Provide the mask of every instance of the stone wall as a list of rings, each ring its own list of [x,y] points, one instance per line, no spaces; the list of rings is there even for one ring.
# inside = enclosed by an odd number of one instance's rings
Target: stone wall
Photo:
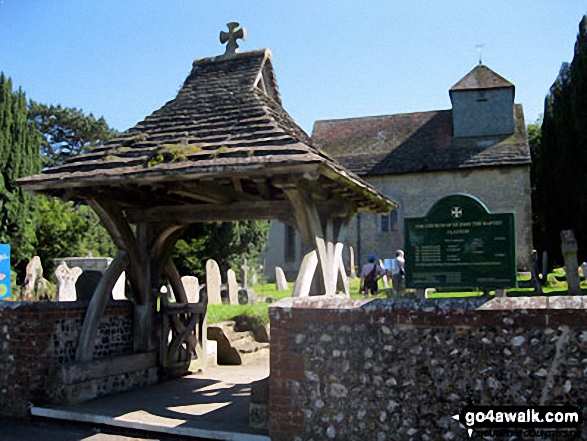
[[[580,404],[587,393],[587,303],[580,297],[498,298],[484,304],[482,300],[358,300],[312,297],[301,299],[285,299],[270,307],[271,329],[270,438],[282,440],[411,440],[438,440],[469,439],[467,434],[452,417],[471,401],[478,405],[521,405]],[[587,430],[583,428],[582,439],[587,439]]]
[[[2,347],[0,354],[0,416],[12,416],[23,417],[27,415],[29,405],[45,403],[58,393],[50,381],[53,374],[59,367],[71,365],[74,359],[79,335],[85,313],[85,309],[73,303],[39,302],[13,302],[5,301],[0,303],[0,343]],[[99,328],[94,356],[98,361],[132,353],[132,320],[133,312],[132,303],[125,301],[111,302],[107,308]],[[114,390],[122,390],[124,385],[116,384],[119,389],[100,385],[113,383],[113,379],[103,378],[94,383],[93,387],[105,393]],[[141,382],[133,378],[130,382],[134,385]],[[150,372],[143,372],[139,374],[145,376]],[[133,372],[129,378],[138,375]]]

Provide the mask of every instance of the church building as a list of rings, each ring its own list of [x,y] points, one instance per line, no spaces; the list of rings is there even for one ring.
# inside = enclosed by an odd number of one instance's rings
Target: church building
[[[354,248],[355,264],[360,266],[369,254],[375,254],[381,259],[394,257],[395,250],[404,248],[403,230],[405,217],[424,217],[434,203],[445,196],[457,193],[466,193],[479,199],[493,212],[514,212],[516,221],[516,253],[519,268],[528,268],[532,246],[530,168],[531,160],[522,106],[514,103],[515,86],[483,64],[479,64],[448,90],[453,108],[412,113],[316,121],[311,138],[325,153],[399,203],[400,207],[386,215],[357,214],[348,229],[346,244]],[[281,266],[291,280],[295,279],[303,253],[298,233],[291,227],[273,222],[268,247],[264,257],[268,275],[271,279],[274,266]]]

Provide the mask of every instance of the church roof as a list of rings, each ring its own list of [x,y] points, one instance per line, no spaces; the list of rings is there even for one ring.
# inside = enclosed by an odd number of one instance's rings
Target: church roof
[[[479,64],[454,85],[451,87],[450,92],[456,91],[469,90],[491,89],[496,88],[514,88],[513,84],[483,64]]]
[[[359,210],[388,211],[395,204],[373,187],[318,150],[309,136],[299,127],[282,107],[272,65],[272,57],[269,49],[234,54],[230,57],[222,56],[196,60],[190,73],[176,97],[132,128],[86,154],[74,157],[64,164],[44,170],[41,174],[20,179],[18,183],[28,190],[63,197],[69,189],[162,183],[223,179],[257,176],[264,177],[297,170],[304,174],[311,167],[358,204]],[[276,188],[271,188],[263,193],[269,194]]]
[[[446,110],[346,119],[317,121],[314,126],[312,137],[315,142],[319,143],[322,149],[346,167],[361,176],[383,175],[465,169],[482,167],[530,165],[530,156],[522,107],[515,104],[515,131],[511,135],[458,138],[453,137],[452,110]]]

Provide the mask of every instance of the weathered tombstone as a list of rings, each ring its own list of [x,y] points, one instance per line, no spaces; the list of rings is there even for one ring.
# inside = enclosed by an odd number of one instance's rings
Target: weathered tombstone
[[[480,200],[472,196],[459,194],[445,197],[434,204],[424,218],[405,218],[406,265],[406,286],[411,288],[446,287],[477,287],[494,289],[516,287],[517,281],[515,247],[515,219],[513,213],[491,213]]]
[[[200,287],[198,278],[194,276],[182,276],[181,279],[186,295],[188,303],[198,303],[200,298],[199,293]]]
[[[387,275],[388,274],[384,274],[382,278],[383,283],[385,288],[389,288],[389,279]],[[383,268],[385,268],[384,263],[380,258],[379,263],[379,265]]]
[[[227,277],[228,293],[229,303],[232,305],[239,305],[239,287],[234,270],[230,269],[227,272]]]
[[[112,298],[115,300],[126,300],[125,289],[126,285],[126,281],[125,272],[122,272],[122,273],[116,283],[112,290]]]
[[[568,295],[581,295],[580,282],[578,273],[577,252],[577,245],[573,230],[561,230],[562,248],[562,252],[565,264],[565,270],[568,286]]]
[[[101,278],[113,260],[111,257],[93,257],[90,251],[85,257],[66,257],[58,259],[53,259],[54,263],[58,265],[63,262],[67,264],[69,268],[78,267],[82,269],[84,273],[79,277],[83,280],[79,283],[83,286],[77,286],[78,297],[78,301],[89,301],[95,290]],[[117,300],[125,300],[126,282],[125,271],[120,276],[112,290],[112,299]],[[100,274],[100,277],[96,277],[96,273]]]
[[[216,261],[209,259],[206,264],[206,285],[207,289],[208,303],[212,305],[218,305],[222,304],[221,293],[221,276],[219,267]]]
[[[247,263],[247,259],[243,259],[243,263],[241,266],[241,273],[242,287],[246,289],[248,286],[248,275],[250,268]]]
[[[287,290],[288,288],[287,281],[284,273],[281,267],[277,267],[275,268],[276,276],[276,286],[277,290]]]
[[[102,273],[98,271],[94,270],[88,270],[86,271],[78,267],[74,267],[79,269],[82,271],[77,278],[75,282],[75,289],[77,296],[77,301],[83,303],[89,303],[93,295],[95,290],[99,283],[102,277]]]
[[[587,262],[583,262],[581,265],[582,270],[583,274],[583,278],[586,279],[587,279]]]
[[[318,259],[316,251],[314,250],[305,255],[302,261],[294,287],[292,297],[302,297],[309,296],[312,282],[316,268],[318,264]]]
[[[76,281],[82,272],[82,268],[76,267],[70,269],[65,262],[64,262],[59,265],[55,271],[55,273],[57,280],[57,295],[58,301],[77,301],[76,286]]]
[[[350,276],[351,280],[355,280],[357,276],[356,273],[355,261],[354,254],[354,250],[352,246],[349,247],[350,259]]]
[[[39,256],[34,256],[27,265],[25,279],[23,289],[23,299],[33,299],[38,298],[37,288],[38,282],[43,279],[43,270],[41,262]]]

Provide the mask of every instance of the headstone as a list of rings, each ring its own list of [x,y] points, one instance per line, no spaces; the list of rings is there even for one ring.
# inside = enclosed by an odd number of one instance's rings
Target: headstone
[[[561,230],[562,248],[562,253],[564,258],[566,275],[568,286],[568,295],[581,295],[580,282],[578,273],[577,252],[577,245],[573,230]]]
[[[194,276],[182,276],[181,279],[186,295],[188,303],[198,303],[200,298],[199,293],[200,287],[198,278]]]
[[[222,304],[221,295],[221,276],[219,267],[216,261],[209,259],[206,264],[206,285],[207,289],[208,303],[212,305],[218,305]]]
[[[236,273],[230,268],[227,272],[227,277],[228,293],[229,303],[232,305],[239,305],[239,286],[236,277]]]
[[[302,260],[292,295],[294,297],[304,297],[309,296],[312,282],[318,262],[318,258],[315,250],[306,254]]]
[[[277,267],[275,268],[276,274],[276,286],[277,290],[287,290],[288,288],[287,281],[285,277],[285,275],[281,267]]]
[[[65,262],[64,262],[59,265],[55,271],[55,273],[57,280],[57,295],[58,301],[77,301],[76,286],[76,281],[82,272],[82,268],[76,267],[70,269]]]
[[[113,288],[112,293],[112,298],[115,300],[126,300],[125,289],[126,285],[126,281],[125,272],[122,272],[122,273]]]
[[[387,275],[388,274],[384,274],[382,278],[383,283],[385,288],[389,288],[390,284],[389,283],[389,279]],[[385,268],[384,263],[380,258],[379,263],[379,265],[383,268]]]
[[[81,272],[75,283],[75,289],[77,296],[77,301],[85,304],[89,303],[94,293],[96,288],[100,282],[102,275],[99,271],[91,270],[85,271],[80,268]]]
[[[111,257],[93,257],[89,251],[85,257],[67,257],[59,259],[54,259],[54,263],[57,265],[63,262],[67,264],[69,268],[78,267],[82,269],[84,273],[89,272],[97,272],[102,276],[105,272],[113,260]],[[78,300],[84,300],[79,296],[85,296],[87,301],[93,294],[101,278],[90,276],[89,277],[83,276],[83,292],[78,286]],[[112,299],[117,300],[126,300],[126,282],[125,271],[120,276],[112,290]]]
[[[350,260],[350,276],[351,280],[355,280],[357,276],[356,273],[355,261],[354,256],[354,250],[352,246],[350,248],[349,246]]]
[[[587,262],[583,262],[581,265],[581,266],[583,273],[583,278],[586,279],[587,279]]]
[[[242,285],[245,290],[248,286],[248,275],[250,268],[247,263],[247,259],[244,259],[243,263],[241,266],[241,274]]]
[[[34,256],[28,263],[26,268],[26,272],[23,289],[23,298],[27,300],[38,299],[38,295],[37,290],[38,283],[43,277],[43,270],[39,256]]]

